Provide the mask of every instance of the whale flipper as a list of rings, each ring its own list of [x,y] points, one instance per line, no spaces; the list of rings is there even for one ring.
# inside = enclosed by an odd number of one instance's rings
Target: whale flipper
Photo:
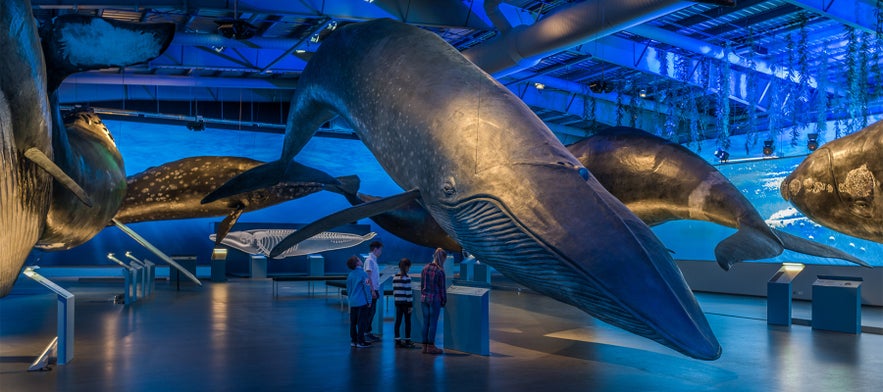
[[[838,249],[816,242],[801,238],[779,230],[775,230],[776,233],[783,242],[784,248],[793,251],[818,257],[842,259],[859,265],[864,267],[873,268],[868,263],[849,254]]]
[[[241,215],[245,209],[243,205],[239,205],[236,209],[230,212],[220,224],[216,233],[215,246],[220,245],[222,240],[224,239],[238,220]]]
[[[78,199],[82,201],[87,206],[91,208],[93,204],[91,199],[79,184],[68,175],[41,151],[35,148],[30,148],[25,153],[26,157],[55,178],[55,180],[76,195]]]
[[[375,215],[398,208],[420,197],[420,190],[411,190],[400,194],[380,199],[339,211],[309,224],[299,229],[282,240],[271,251],[269,257],[274,258],[298,243],[319,233],[344,224]]]
[[[338,185],[329,186],[325,189],[331,192],[337,193],[342,195],[348,199],[357,193],[360,187],[360,178],[356,175],[345,176],[337,177],[337,180],[341,183]]]
[[[715,256],[717,261],[721,268],[728,271],[735,263],[747,260],[754,260],[765,259],[775,257],[782,253],[784,247],[780,239],[766,226],[766,230],[756,229],[748,225],[742,225],[737,232],[721,241],[715,248]]]
[[[247,192],[271,187],[281,182],[288,181],[314,182],[329,185],[340,185],[339,181],[335,178],[320,170],[303,165],[296,162],[274,161],[248,170],[231,179],[215,190],[204,197],[200,203],[207,204],[217,200]]]

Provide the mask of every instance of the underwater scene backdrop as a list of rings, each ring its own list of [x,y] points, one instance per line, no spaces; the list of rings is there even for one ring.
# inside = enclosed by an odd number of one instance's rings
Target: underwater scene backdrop
[[[779,184],[802,160],[807,152],[804,146],[791,146],[785,141],[779,141],[779,153],[790,158],[761,159],[759,149],[753,157],[733,152],[729,163],[717,164],[713,155],[715,141],[705,141],[701,147],[700,154],[711,162],[742,191],[771,226],[846,251],[876,266],[883,266],[883,245],[845,235],[818,225],[803,216],[779,195]],[[136,174],[148,168],[186,157],[206,155],[219,156],[240,156],[266,161],[277,159],[280,154],[283,135],[275,133],[251,132],[208,128],[199,132],[190,131],[182,125],[167,125],[125,121],[105,120],[124,158],[127,175]],[[314,137],[296,158],[300,163],[323,170],[332,176],[357,175],[361,178],[361,192],[386,197],[403,191],[390,179],[361,141],[326,137]],[[197,255],[200,264],[208,263],[213,244],[208,237],[222,217],[138,223],[130,226],[169,255]],[[719,241],[732,234],[736,230],[710,223],[695,221],[676,221],[653,227],[654,232],[673,253],[674,259],[714,261],[713,249]],[[108,227],[86,244],[68,251],[58,252],[33,251],[27,264],[57,265],[112,264],[105,258],[108,252],[123,253],[128,250],[143,258],[155,258],[115,227]],[[350,206],[342,196],[328,192],[319,192],[309,196],[265,209],[243,214],[238,222],[307,223]],[[381,262],[395,265],[401,257],[407,257],[419,265],[431,259],[432,249],[410,244],[386,232],[366,218],[357,223],[370,225],[385,246]],[[785,250],[779,257],[758,262],[775,262],[792,261],[810,264],[828,264],[851,265],[846,261],[821,259]],[[368,253],[367,243],[352,248],[352,254]],[[345,266],[326,266],[326,271],[345,271]],[[735,139],[733,145],[745,144]]]

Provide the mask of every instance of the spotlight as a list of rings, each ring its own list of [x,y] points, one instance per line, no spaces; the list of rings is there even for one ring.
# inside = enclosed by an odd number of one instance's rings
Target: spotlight
[[[818,140],[818,133],[810,133],[807,135],[808,139],[807,143],[807,147],[810,151],[814,151],[819,147]]]
[[[225,37],[240,40],[245,40],[253,37],[257,31],[256,27],[241,19],[225,19],[223,20],[214,21],[218,26],[218,32]]]
[[[641,89],[639,92],[639,97],[642,98],[646,98],[647,96],[647,90],[645,89]]]
[[[191,121],[186,123],[186,126],[188,130],[196,132],[205,130],[205,121],[202,115],[197,115],[195,119],[195,121]]]
[[[766,140],[765,139],[764,144],[762,151],[764,156],[771,156],[773,153],[775,149],[774,142],[773,140]]]
[[[714,152],[714,156],[718,158],[719,162],[724,163],[728,161],[729,157],[730,154],[726,151],[722,149],[718,149]]]
[[[225,49],[225,47],[223,46],[218,46],[212,45],[211,47],[216,53],[220,53],[224,51]]]
[[[539,82],[535,82],[534,85],[537,90],[542,90],[546,87],[545,86],[544,84]]]

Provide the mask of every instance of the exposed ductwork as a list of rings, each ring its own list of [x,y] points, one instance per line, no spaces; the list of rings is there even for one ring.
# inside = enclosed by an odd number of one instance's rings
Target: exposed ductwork
[[[576,4],[547,16],[532,25],[519,25],[492,40],[464,51],[463,55],[484,70],[498,78],[530,67],[538,63],[541,58],[549,54],[577,46],[688,7],[692,4],[676,0],[590,0]]]

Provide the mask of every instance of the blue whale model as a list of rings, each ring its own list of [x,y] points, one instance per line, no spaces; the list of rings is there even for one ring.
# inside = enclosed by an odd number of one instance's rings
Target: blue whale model
[[[694,358],[714,360],[722,351],[700,307],[669,254],[649,228],[601,186],[523,102],[436,35],[418,28],[386,19],[344,26],[327,37],[302,74],[292,101],[281,159],[240,175],[206,197],[205,202],[278,183],[289,161],[300,151],[320,125],[337,114],[350,124],[394,181],[407,192],[344,210],[300,229],[273,249],[271,256],[313,234],[353,220],[391,210],[417,199],[447,233],[476,257],[516,281],[536,291],[577,307],[608,323],[656,341]]]

